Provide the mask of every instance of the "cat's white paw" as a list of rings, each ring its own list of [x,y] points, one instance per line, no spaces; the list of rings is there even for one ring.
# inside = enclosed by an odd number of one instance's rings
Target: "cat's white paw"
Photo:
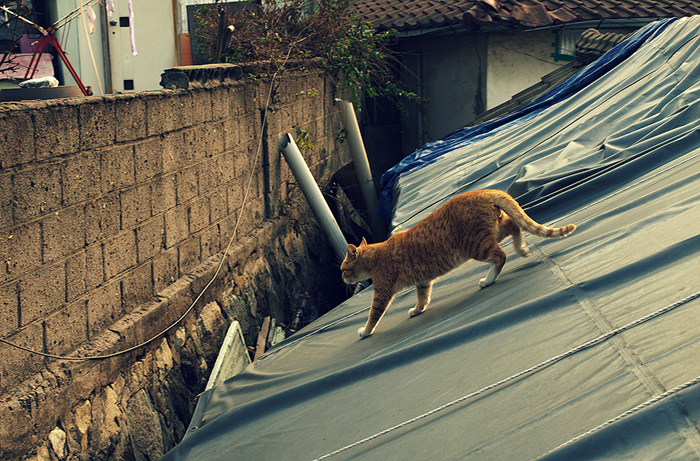
[[[519,254],[524,257],[527,257],[531,255],[531,253],[530,249],[526,246],[523,245],[518,251]]]
[[[369,336],[371,335],[371,332],[365,332],[365,329],[366,328],[362,327],[358,329],[358,333],[361,339]]]
[[[479,283],[479,287],[484,288],[494,283],[495,281],[496,280],[490,281],[489,282],[487,278],[482,278],[484,279],[480,279]]]
[[[418,310],[417,307],[416,307],[409,309],[408,314],[409,312],[409,317],[414,317],[418,315],[419,315],[425,311],[425,309]]]

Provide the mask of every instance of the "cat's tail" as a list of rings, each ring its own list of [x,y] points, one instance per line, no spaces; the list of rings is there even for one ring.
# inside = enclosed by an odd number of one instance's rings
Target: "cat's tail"
[[[493,191],[493,204],[504,211],[521,229],[538,236],[548,238],[555,238],[564,237],[576,230],[577,226],[572,224],[557,228],[551,228],[540,224],[531,219],[511,196],[504,192],[500,191]]]

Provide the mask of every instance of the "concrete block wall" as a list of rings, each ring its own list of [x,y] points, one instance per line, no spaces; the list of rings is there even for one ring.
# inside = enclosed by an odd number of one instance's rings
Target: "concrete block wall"
[[[65,355],[105,333],[109,327],[141,305],[164,299],[160,294],[177,281],[187,277],[207,259],[222,252],[232,237],[237,241],[259,228],[265,221],[283,220],[290,189],[294,189],[294,179],[277,149],[279,132],[309,131],[315,149],[304,152],[313,174],[321,184],[350,160],[347,148],[340,140],[341,122],[333,101],[337,93],[332,83],[320,72],[301,70],[287,72],[270,86],[269,80],[229,80],[209,82],[187,90],[172,90],[60,100],[0,104],[0,338],[30,349],[54,355]],[[43,369],[53,360],[0,343],[0,396],[19,384]],[[257,70],[245,69],[242,76]]]

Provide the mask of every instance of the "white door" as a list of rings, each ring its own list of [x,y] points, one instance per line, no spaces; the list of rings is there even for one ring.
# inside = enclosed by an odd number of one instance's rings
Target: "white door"
[[[136,55],[132,53],[132,46],[128,0],[114,0],[116,12],[108,20],[109,49],[113,92],[139,91],[160,89],[160,77],[164,69],[177,66],[177,56],[174,11],[174,0],[132,0],[134,23],[133,33]]]

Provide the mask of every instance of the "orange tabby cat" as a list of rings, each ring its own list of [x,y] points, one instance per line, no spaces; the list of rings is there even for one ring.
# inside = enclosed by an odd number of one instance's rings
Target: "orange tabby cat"
[[[482,288],[494,283],[506,262],[506,254],[498,244],[508,236],[512,236],[515,249],[521,256],[528,256],[530,252],[523,242],[521,228],[535,235],[548,238],[563,237],[573,232],[577,227],[572,224],[556,229],[540,225],[527,216],[515,200],[505,192],[496,190],[484,190],[464,193],[453,198],[414,227],[409,230],[396,233],[384,242],[368,245],[364,239],[359,247],[348,245],[347,254],[341,265],[343,281],[349,285],[371,278],[374,286],[374,294],[367,324],[358,331],[360,337],[370,336],[397,292],[406,287],[415,285],[417,290],[417,305],[408,311],[411,317],[421,314],[430,302],[433,281],[469,260],[488,261],[491,265],[489,272],[479,283]]]

